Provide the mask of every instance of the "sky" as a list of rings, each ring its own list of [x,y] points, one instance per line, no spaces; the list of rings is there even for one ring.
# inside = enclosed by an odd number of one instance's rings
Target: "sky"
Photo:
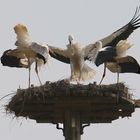
[[[13,29],[14,26],[19,23],[24,24],[28,27],[32,40],[37,42],[46,43],[58,47],[65,48],[68,41],[68,35],[72,34],[75,40],[79,42],[84,46],[94,42],[110,34],[128,23],[133,16],[136,7],[140,5],[139,0],[94,0],[26,0],[22,1],[16,0],[0,0],[0,57],[4,51],[8,49],[14,49],[15,47],[16,36]],[[44,140],[49,139],[53,140],[57,139],[62,140],[64,139],[62,132],[56,129],[54,124],[38,124],[33,120],[22,118],[16,118],[10,114],[6,114],[3,106],[9,102],[11,96],[7,96],[4,100],[0,101],[0,138],[3,140],[36,140],[40,139]],[[112,140],[125,139],[130,140],[139,138],[140,123],[140,109],[136,109],[131,118],[121,118],[112,122],[111,124],[91,124],[91,126],[84,129],[84,133],[81,138],[83,140],[91,140],[96,139],[100,140],[105,139]],[[5,67],[0,64],[0,98],[10,93],[14,93],[19,88],[28,88],[28,69],[20,68],[22,69]],[[53,59],[50,59],[50,63],[46,66],[42,67],[39,74],[43,83],[46,81],[53,81],[61,80],[70,76],[70,66],[57,61]],[[120,81],[125,83],[129,88],[131,93],[133,93],[133,98],[137,99],[140,98],[140,76],[136,74],[120,74]],[[128,39],[134,45],[128,52],[128,54],[133,56],[140,64],[140,29],[136,29]],[[102,84],[108,84],[115,83],[118,75],[107,71],[107,75]],[[103,70],[103,66],[97,67],[93,64],[88,64],[97,71],[96,77],[94,78],[92,82],[97,81],[99,84]],[[34,71],[34,66],[33,64],[32,69],[31,83],[39,87],[39,83]]]

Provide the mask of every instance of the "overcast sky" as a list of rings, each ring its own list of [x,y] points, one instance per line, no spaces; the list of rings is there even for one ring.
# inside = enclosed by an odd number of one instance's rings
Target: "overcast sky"
[[[44,42],[56,46],[64,48],[68,42],[67,38],[69,34],[73,35],[74,39],[84,45],[94,42],[106,36],[115,31],[127,23],[133,16],[136,6],[140,5],[140,0],[67,0],[25,0],[21,1],[17,0],[0,0],[0,57],[4,50],[15,48],[14,44],[16,40],[16,36],[13,29],[14,26],[19,23],[25,24],[28,28],[32,39],[37,42]],[[5,111],[2,106],[9,101],[10,97],[0,102],[1,107],[0,110],[0,140],[44,140],[48,139],[55,140],[63,140],[64,138],[61,131],[57,130],[54,125],[48,124],[38,124],[33,120],[21,118],[17,119],[12,117],[12,115],[6,115]],[[131,118],[121,118],[115,121],[111,124],[93,124],[84,130],[84,135],[82,135],[82,140],[94,140],[92,139],[100,140],[105,139],[112,140],[125,139],[130,140],[139,138],[140,124],[139,126],[140,118],[140,111],[138,108]],[[22,69],[3,67],[0,63],[0,97],[12,92],[15,92],[19,87],[24,88],[28,87],[28,69]],[[54,60],[52,58],[50,64],[41,69],[40,76],[43,83],[48,80],[51,81],[56,81],[70,76],[70,66]],[[124,82],[130,88],[130,92],[134,94],[134,98],[140,98],[140,76],[136,74],[122,74],[120,77],[120,81]],[[140,64],[140,29],[138,29],[127,39],[135,45],[128,51],[128,54],[134,56]],[[107,75],[102,84],[106,84],[115,83],[117,79],[117,75],[107,70]],[[93,80],[99,82],[103,71],[103,65],[97,68],[92,64],[89,65],[98,72]],[[37,86],[39,83],[34,71],[34,65],[32,71],[31,83]]]

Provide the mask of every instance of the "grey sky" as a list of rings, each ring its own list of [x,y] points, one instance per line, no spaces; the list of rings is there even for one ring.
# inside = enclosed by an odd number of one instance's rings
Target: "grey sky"
[[[0,47],[0,56],[4,50],[15,47],[14,45],[16,38],[13,28],[16,24],[21,23],[27,25],[32,39],[38,42],[45,42],[54,46],[63,47],[68,43],[67,38],[69,34],[72,34],[77,41],[84,45],[91,43],[108,35],[129,22],[133,15],[136,7],[140,5],[140,0],[67,0],[26,0],[22,1],[16,0],[0,0]],[[17,119],[5,114],[1,108],[0,115],[0,139],[5,140],[44,140],[49,139],[54,140],[56,139],[63,140],[64,138],[61,131],[56,130],[54,125],[48,124],[36,124],[35,121],[23,118]],[[140,127],[139,123],[140,119],[140,110],[137,109],[131,118],[127,119],[127,118],[117,120],[110,124],[94,124],[87,128],[85,128],[84,134],[82,137],[83,140],[104,139],[112,140],[125,139],[129,140],[138,139]],[[0,63],[0,97],[15,91],[18,87],[25,88],[28,86],[28,70],[15,68],[3,67]],[[48,80],[54,81],[69,77],[70,73],[69,65],[64,64],[52,59],[49,65],[41,69],[40,76],[42,81],[44,82]],[[135,98],[140,98],[140,76],[135,74],[124,74],[120,76],[120,80],[126,83],[129,87]],[[130,36],[129,40],[135,45],[128,52],[128,54],[133,55],[138,61],[140,64],[140,29],[138,29]],[[104,84],[115,83],[117,79],[117,75],[107,71],[107,76],[103,82]],[[96,77],[92,80],[99,82],[103,70],[103,66],[98,67],[98,68],[91,64],[89,65],[97,71]],[[35,85],[39,85],[38,80],[35,74],[33,65],[31,81]],[[9,98],[6,98],[0,105],[7,102]]]

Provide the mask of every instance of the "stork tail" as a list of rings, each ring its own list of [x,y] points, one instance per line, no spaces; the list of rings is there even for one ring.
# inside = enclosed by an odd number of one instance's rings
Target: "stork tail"
[[[81,80],[84,81],[93,79],[96,73],[93,69],[88,66],[89,65],[84,64],[81,75]]]

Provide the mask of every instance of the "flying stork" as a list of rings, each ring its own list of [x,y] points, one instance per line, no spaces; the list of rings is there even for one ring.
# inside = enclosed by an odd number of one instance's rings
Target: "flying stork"
[[[38,73],[38,67],[42,66],[43,64],[47,63],[47,62],[49,58],[49,49],[47,45],[45,44],[41,44],[34,42],[31,41],[28,31],[26,26],[21,24],[17,24],[14,28],[15,32],[17,36],[17,42],[16,40],[15,44],[17,47],[16,49],[12,50],[8,50],[4,52],[1,58],[1,62],[4,66],[15,67],[19,67],[28,68],[29,70],[29,88],[30,86],[30,76],[31,66],[34,61],[35,63],[35,71],[37,75],[38,79],[40,83],[41,84],[42,84]]]

